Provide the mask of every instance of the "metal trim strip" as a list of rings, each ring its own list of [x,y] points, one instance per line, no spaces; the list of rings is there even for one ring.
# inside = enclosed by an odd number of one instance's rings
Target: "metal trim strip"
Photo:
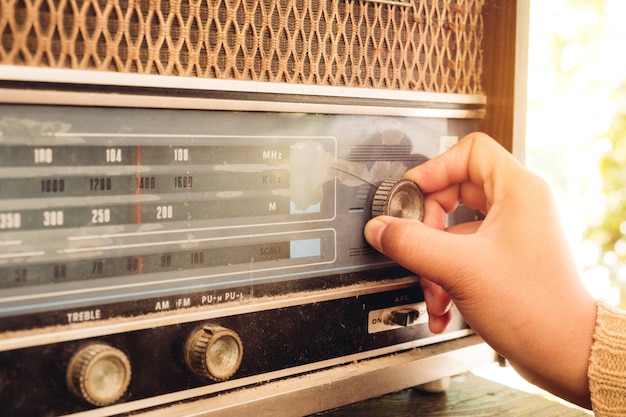
[[[471,95],[354,88],[207,79],[183,77],[109,73],[105,72],[22,67],[0,65],[0,92],[3,102],[22,104],[56,104],[60,105],[165,108],[212,110],[258,111],[404,116],[411,117],[459,118],[482,118],[485,113],[486,99],[485,95]]]
[[[0,335],[0,352],[23,348],[83,339],[183,323],[213,319],[241,314],[251,313],[301,305],[311,304],[351,297],[367,295],[385,291],[407,288],[419,284],[419,278],[415,276],[409,276],[390,282],[380,282],[372,284],[357,284],[332,290],[308,292],[273,297],[269,299],[258,299],[254,302],[238,303],[211,308],[205,308],[199,307],[175,314],[170,311],[162,313],[157,313],[125,320],[120,318],[84,324],[57,326],[50,328],[46,327],[34,330],[13,331],[8,335]]]
[[[269,415],[273,417],[293,417],[310,414],[393,392],[464,372],[479,366],[494,362],[496,358],[496,353],[477,336],[467,330],[436,337],[383,349],[312,364],[242,379],[201,387],[194,389],[74,414],[71,417],[100,417],[131,412],[153,407],[166,406],[137,414],[143,417],[155,417],[175,415],[190,417],[209,416],[213,417],[246,416],[255,417]],[[170,406],[166,405],[197,397],[211,395],[222,391],[220,395]],[[246,385],[263,384],[242,391],[222,392]],[[392,347],[398,354],[391,356],[381,356],[391,352]],[[284,380],[279,379],[287,376],[293,377]],[[314,397],[321,401],[310,401]],[[360,386],[368,389],[354,389]],[[299,374],[301,378],[292,378]]]

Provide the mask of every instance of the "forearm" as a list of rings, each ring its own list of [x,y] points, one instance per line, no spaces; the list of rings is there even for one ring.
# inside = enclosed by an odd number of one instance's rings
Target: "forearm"
[[[560,305],[558,300],[553,305],[543,310],[543,324],[534,326],[542,328],[543,337],[530,335],[527,340],[528,346],[526,356],[517,351],[516,359],[511,362],[521,375],[538,386],[570,402],[586,408],[591,408],[588,373],[589,359],[592,347],[596,313],[596,305],[595,300],[585,293],[581,293],[578,301],[572,301],[576,298],[569,298],[568,304],[570,308]]]

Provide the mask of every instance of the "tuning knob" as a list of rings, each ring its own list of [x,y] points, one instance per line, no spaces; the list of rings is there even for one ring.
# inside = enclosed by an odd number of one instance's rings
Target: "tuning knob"
[[[241,363],[243,355],[243,346],[240,337],[232,330],[216,325],[206,325],[190,335],[187,341],[185,351],[185,359],[188,367],[199,376],[206,377],[215,381],[222,381],[231,377],[238,369]]]
[[[78,397],[96,406],[104,406],[114,403],[124,395],[129,385],[131,374],[131,367],[127,356],[120,350],[103,343],[93,343],[77,351],[68,364],[66,376],[68,388]]]
[[[385,215],[402,218],[415,219],[423,221],[424,215],[424,196],[422,191],[416,183],[407,179],[387,179],[380,184],[376,191],[373,199],[371,213],[373,218],[380,215]]]

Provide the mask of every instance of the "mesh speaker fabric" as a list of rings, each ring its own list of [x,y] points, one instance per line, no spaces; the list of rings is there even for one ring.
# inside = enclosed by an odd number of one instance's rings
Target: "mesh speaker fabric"
[[[466,94],[482,94],[481,82],[483,22],[481,13],[484,0],[414,0],[406,6],[354,0],[190,0],[186,1],[166,0],[0,0],[0,64],[6,65],[71,69],[299,84]]]

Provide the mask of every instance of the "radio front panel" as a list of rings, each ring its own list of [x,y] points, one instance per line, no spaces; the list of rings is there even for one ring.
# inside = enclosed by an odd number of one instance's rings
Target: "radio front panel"
[[[372,201],[378,185],[435,156],[477,125],[477,120],[323,112],[311,113],[48,105],[15,103],[0,106],[0,380],[0,404],[12,415],[105,415],[129,413],[226,393],[232,390],[329,368],[471,334],[458,312],[445,335],[429,333],[425,305],[418,278],[367,246],[362,229],[372,214]],[[32,401],[32,380],[47,381],[36,388],[38,401]],[[450,218],[455,222],[474,218],[471,212]]]
[[[369,206],[375,186],[386,178],[399,178],[407,169],[437,154],[452,133],[446,120],[326,115],[179,111],[161,110],[6,106],[1,109],[0,184],[2,252],[0,275],[2,328],[9,330],[75,322],[71,309],[99,302],[106,304],[157,298],[159,302],[143,314],[175,307],[179,301],[169,295],[203,290],[201,301],[184,299],[184,308],[253,296],[255,286],[274,283],[272,292],[281,292],[279,281],[299,282],[318,276],[354,274],[390,266],[390,262],[364,243],[362,228],[371,215]],[[50,305],[65,312],[59,317],[50,314]],[[114,315],[101,308],[100,319]],[[11,324],[16,313],[21,319]],[[26,313],[33,321],[23,320]]]
[[[513,27],[506,7],[482,0],[461,2],[379,1],[269,1],[167,2],[0,0],[2,36],[0,51],[0,414],[15,416],[201,415],[206,416],[301,416],[454,375],[495,359],[492,352],[453,309],[447,333],[435,335],[428,331],[428,313],[417,277],[371,248],[363,238],[363,227],[373,215],[388,212],[422,218],[424,195],[415,183],[399,180],[405,171],[441,153],[466,134],[494,124],[511,126],[499,108],[510,99],[507,72],[484,78],[484,74],[509,62],[488,48],[493,40],[508,52],[516,49],[495,27]],[[461,208],[447,218],[450,224],[476,219],[476,212]]]

